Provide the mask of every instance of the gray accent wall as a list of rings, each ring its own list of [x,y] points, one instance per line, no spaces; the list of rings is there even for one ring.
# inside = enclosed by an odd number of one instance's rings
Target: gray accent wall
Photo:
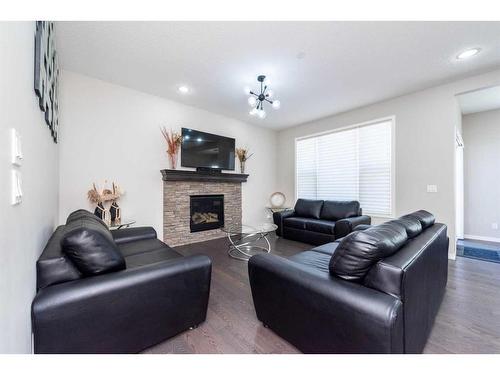
[[[463,116],[464,162],[464,223],[465,237],[474,238],[481,237],[486,240],[493,240],[500,241],[500,203],[500,109],[472,114]],[[493,227],[496,222],[497,228]]]

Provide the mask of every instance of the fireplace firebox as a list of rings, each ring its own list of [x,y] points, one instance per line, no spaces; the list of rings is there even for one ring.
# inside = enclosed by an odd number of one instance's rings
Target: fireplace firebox
[[[220,228],[224,226],[224,195],[192,195],[190,198],[190,232],[196,232]]]

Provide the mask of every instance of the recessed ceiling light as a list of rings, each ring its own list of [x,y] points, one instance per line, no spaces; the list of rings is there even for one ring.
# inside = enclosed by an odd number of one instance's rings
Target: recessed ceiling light
[[[188,87],[184,85],[178,87],[178,91],[183,94],[185,94],[189,93],[190,90],[189,87]]]
[[[458,54],[456,58],[459,60],[460,60],[466,59],[472,57],[478,54],[481,50],[480,48],[470,48],[472,49],[468,49]]]

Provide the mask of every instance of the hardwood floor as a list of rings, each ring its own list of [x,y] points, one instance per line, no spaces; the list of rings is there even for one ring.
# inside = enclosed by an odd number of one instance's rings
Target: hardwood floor
[[[183,333],[146,350],[145,353],[300,353],[297,349],[262,325],[256,318],[249,286],[247,270],[247,263],[230,258],[226,252],[228,243],[226,239],[219,239],[201,243],[177,247],[176,250],[185,255],[200,253],[210,256],[213,262],[212,281],[207,320],[197,328]],[[424,353],[500,353],[500,264],[490,263],[463,258],[449,262],[449,274],[447,291]],[[270,238],[273,254],[289,256],[314,246],[274,237]]]

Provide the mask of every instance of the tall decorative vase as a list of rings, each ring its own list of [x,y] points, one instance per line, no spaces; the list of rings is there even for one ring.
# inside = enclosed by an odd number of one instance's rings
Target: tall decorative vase
[[[176,153],[170,154],[169,152],[168,157],[169,155],[170,165],[171,169],[176,169],[177,165],[178,153]]]
[[[117,223],[119,224],[121,219],[121,210],[116,201],[117,200],[113,200],[109,210],[111,223],[112,222]]]
[[[243,174],[245,173],[245,161],[241,160],[240,161],[240,173]]]
[[[102,202],[99,202],[96,207],[94,211],[94,214],[102,220],[106,219],[105,218],[106,211]]]

